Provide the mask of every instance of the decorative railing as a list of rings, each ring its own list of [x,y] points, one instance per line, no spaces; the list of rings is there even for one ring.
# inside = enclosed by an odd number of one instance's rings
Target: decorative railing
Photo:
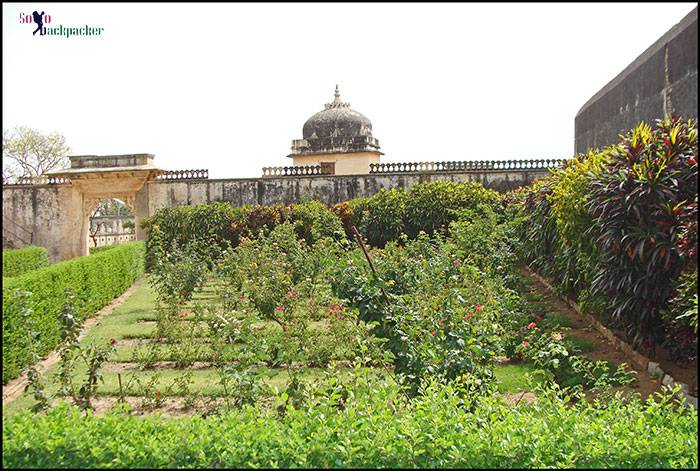
[[[4,183],[3,186],[24,185],[51,185],[70,184],[71,180],[67,177],[61,176],[37,176],[35,177],[20,177],[10,182]]]
[[[163,171],[154,177],[157,180],[183,180],[204,179],[208,179],[208,169],[196,169],[192,170],[183,170]]]
[[[312,165],[310,166],[299,166],[277,167],[263,167],[263,177],[279,177],[294,176],[317,175],[322,175],[321,166],[319,165]]]
[[[535,170],[560,167],[563,163],[563,159],[531,159],[529,160],[486,160],[464,161],[422,162],[394,163],[388,163],[370,164],[370,174],[389,173],[408,173],[431,172],[456,172],[490,170]]]

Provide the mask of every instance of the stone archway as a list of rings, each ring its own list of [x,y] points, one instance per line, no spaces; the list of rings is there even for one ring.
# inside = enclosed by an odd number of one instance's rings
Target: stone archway
[[[50,172],[51,176],[69,178],[75,198],[81,205],[80,218],[80,255],[89,255],[89,237],[90,217],[101,200],[112,198],[117,198],[121,200],[128,206],[135,218],[136,240],[143,240],[146,236],[140,228],[141,221],[148,216],[148,204],[137,204],[138,194],[148,180],[162,172],[153,165],[153,154],[132,154],[128,155],[102,156],[70,156],[71,168]]]

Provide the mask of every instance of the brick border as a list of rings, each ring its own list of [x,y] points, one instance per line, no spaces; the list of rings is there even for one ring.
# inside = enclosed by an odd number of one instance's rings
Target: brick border
[[[524,266],[525,270],[541,283],[551,292],[577,312],[580,316],[589,321],[594,328],[614,345],[630,358],[632,363],[638,368],[647,371],[651,376],[660,379],[662,384],[673,387],[679,386],[680,390],[679,394],[680,398],[685,397],[688,404],[692,405],[697,410],[698,408],[698,398],[689,394],[689,386],[685,383],[673,380],[674,378],[662,370],[658,362],[651,361],[650,359],[636,350],[626,342],[618,337],[591,314],[582,311],[578,305],[568,297],[560,295],[553,285],[552,281],[542,276],[527,266]]]

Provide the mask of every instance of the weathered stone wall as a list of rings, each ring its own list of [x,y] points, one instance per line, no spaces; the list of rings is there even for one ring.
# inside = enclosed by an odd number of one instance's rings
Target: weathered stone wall
[[[81,252],[81,243],[80,239],[82,219],[81,204],[78,194],[68,185],[21,185],[23,186],[3,187],[3,224],[10,225],[6,218],[16,223],[33,233],[33,244],[45,247],[48,252],[50,263],[79,256]]]
[[[585,153],[591,148],[601,148],[617,142],[619,134],[633,128],[641,121],[652,124],[655,119],[663,118],[666,114],[694,118],[698,117],[698,31],[697,8],[695,8],[589,100],[578,113],[575,119],[575,153]]]
[[[139,226],[142,218],[154,213],[158,208],[221,201],[226,201],[235,206],[262,204],[266,205],[295,203],[307,198],[317,199],[329,205],[359,197],[369,197],[381,189],[400,188],[407,189],[419,182],[439,180],[459,182],[474,181],[499,191],[505,191],[525,185],[548,174],[548,169],[529,170],[492,170],[446,173],[403,173],[352,175],[304,176],[269,178],[209,180],[150,180],[137,192],[135,200],[136,239],[142,240],[145,235]],[[82,255],[81,229],[84,220],[82,194],[69,184],[56,185],[15,185],[3,187],[3,215],[32,232],[34,244],[46,247],[52,263]]]
[[[419,173],[413,174],[403,173],[341,176],[337,175],[319,176],[302,176],[277,178],[171,181],[151,181],[147,183],[148,193],[148,213],[153,214],[158,208],[182,205],[191,205],[216,201],[226,201],[236,206],[261,204],[265,205],[294,203],[306,198],[316,199],[329,205],[359,197],[371,196],[383,188],[398,188],[407,189],[419,182],[439,180],[459,182],[474,181],[499,191],[505,191],[529,184],[536,178],[540,178],[549,174],[547,169],[521,171],[492,171],[453,173]]]

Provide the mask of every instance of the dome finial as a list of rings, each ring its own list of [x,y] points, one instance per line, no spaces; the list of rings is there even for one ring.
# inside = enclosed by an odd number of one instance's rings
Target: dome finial
[[[348,103],[343,103],[340,98],[340,96],[339,87],[337,83],[335,87],[334,99],[332,103],[329,103],[325,105],[325,109],[338,108],[349,108],[350,104]]]

